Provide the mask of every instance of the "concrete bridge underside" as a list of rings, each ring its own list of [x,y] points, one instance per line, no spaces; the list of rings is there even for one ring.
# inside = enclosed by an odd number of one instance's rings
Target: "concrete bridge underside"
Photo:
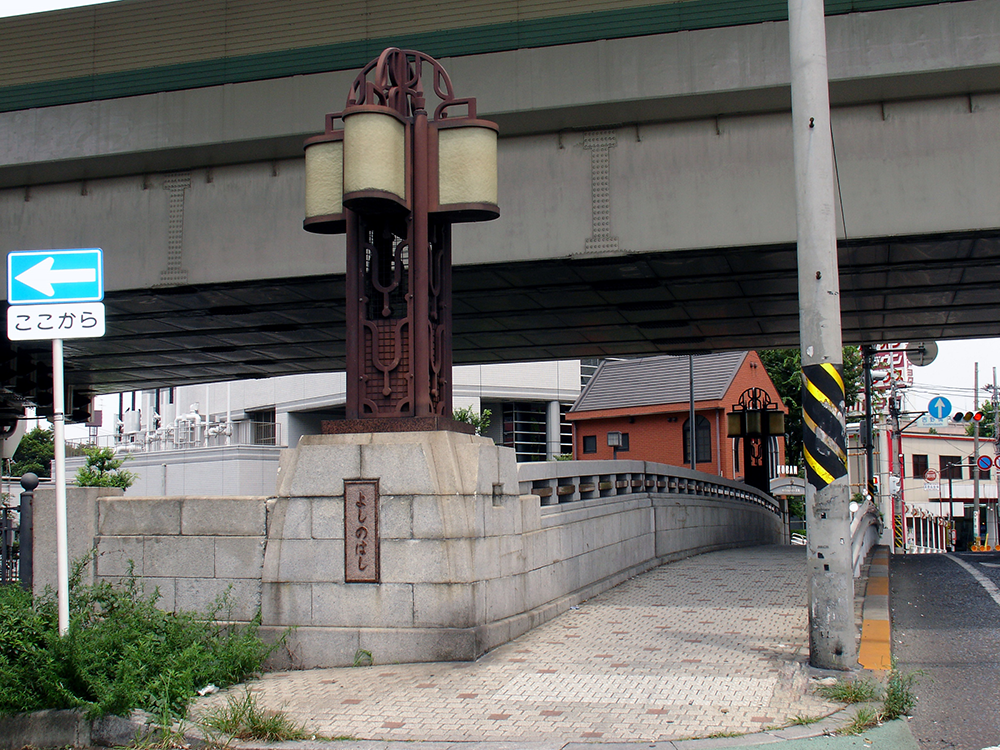
[[[459,94],[479,97],[481,114],[501,124],[499,221],[455,229],[455,362],[461,363],[791,346],[799,342],[786,24],[778,22],[476,55],[444,60]],[[67,343],[67,380],[96,392],[340,369],[344,358],[343,240],[303,233],[303,138],[322,129],[324,112],[341,109],[353,73],[340,71],[0,113],[7,156],[0,168],[1,250],[99,246],[105,248],[108,336]],[[994,336],[1000,286],[1000,0],[973,1],[839,16],[828,19],[839,202],[841,302],[846,343]],[[26,373],[47,360],[47,344],[5,344],[5,360],[32,396]]]

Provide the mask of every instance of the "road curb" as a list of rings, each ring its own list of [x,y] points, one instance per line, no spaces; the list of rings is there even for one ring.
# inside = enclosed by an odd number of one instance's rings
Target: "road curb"
[[[869,570],[862,615],[862,627],[858,661],[863,668],[876,671],[883,671],[891,669],[891,626],[889,612],[889,556],[887,547],[880,546],[874,549]]]

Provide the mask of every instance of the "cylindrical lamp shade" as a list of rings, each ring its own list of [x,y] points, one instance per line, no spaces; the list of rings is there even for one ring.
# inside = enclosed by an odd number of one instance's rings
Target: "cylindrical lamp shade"
[[[744,433],[744,428],[742,418],[743,412],[731,412],[727,414],[727,436],[731,438],[734,437],[741,437]]]
[[[393,111],[384,108],[360,107],[355,111],[348,110],[343,113],[344,131],[344,204],[351,209],[374,211],[398,210],[399,205],[405,206],[407,201],[406,142],[405,124]]]
[[[498,151],[496,126],[481,120],[473,124],[449,127],[439,125],[438,136],[438,210],[449,215],[453,221],[480,221],[499,217],[498,200],[497,156]]]
[[[343,181],[344,143],[339,137],[335,140],[320,136],[307,142],[305,149],[305,217],[304,228],[308,231],[319,233],[336,233],[344,231]]]

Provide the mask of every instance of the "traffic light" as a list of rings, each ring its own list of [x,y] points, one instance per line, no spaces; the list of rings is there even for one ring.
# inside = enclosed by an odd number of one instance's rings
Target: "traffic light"
[[[879,495],[879,478],[876,474],[876,476],[871,477],[868,487],[868,492],[870,499],[875,500]]]
[[[958,423],[981,422],[983,418],[983,413],[979,411],[973,412],[969,411],[970,412],[957,412],[952,416],[952,421]]]

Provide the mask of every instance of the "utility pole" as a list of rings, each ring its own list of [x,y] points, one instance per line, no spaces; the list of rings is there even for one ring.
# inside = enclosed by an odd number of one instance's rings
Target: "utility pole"
[[[891,376],[889,409],[891,422],[890,443],[890,479],[889,486],[893,523],[894,552],[906,553],[906,514],[903,496],[902,484],[905,473],[903,466],[902,435],[900,424],[900,405],[897,392],[897,381]]]
[[[973,509],[974,537],[977,548],[980,544],[980,486],[979,481],[980,471],[978,466],[979,450],[979,421],[973,421],[974,453],[971,463],[972,465],[974,498]],[[978,400],[979,379],[978,374],[978,363],[976,361],[974,371],[974,399],[973,410],[977,412],[979,407]]]
[[[872,371],[873,357],[871,345],[862,345],[861,349],[864,374],[865,406],[864,436],[866,459],[866,491],[872,502],[878,503],[879,499],[875,490],[874,473],[874,452],[873,403]]]
[[[852,549],[847,461],[840,298],[834,191],[833,153],[823,0],[789,0],[789,18],[793,145],[796,202],[798,285],[803,386],[802,399],[804,429],[803,446],[807,469],[806,508],[808,528],[808,565],[810,636],[810,662],[815,667],[847,670],[854,668],[857,662]]]
[[[994,419],[993,431],[994,449],[994,465],[996,477],[997,489],[997,499],[994,504],[994,525],[1000,532],[1000,497],[1000,466],[997,461],[996,457],[1000,454],[1000,414],[998,414],[998,402],[997,377],[996,366],[993,370],[992,399],[992,403]]]

